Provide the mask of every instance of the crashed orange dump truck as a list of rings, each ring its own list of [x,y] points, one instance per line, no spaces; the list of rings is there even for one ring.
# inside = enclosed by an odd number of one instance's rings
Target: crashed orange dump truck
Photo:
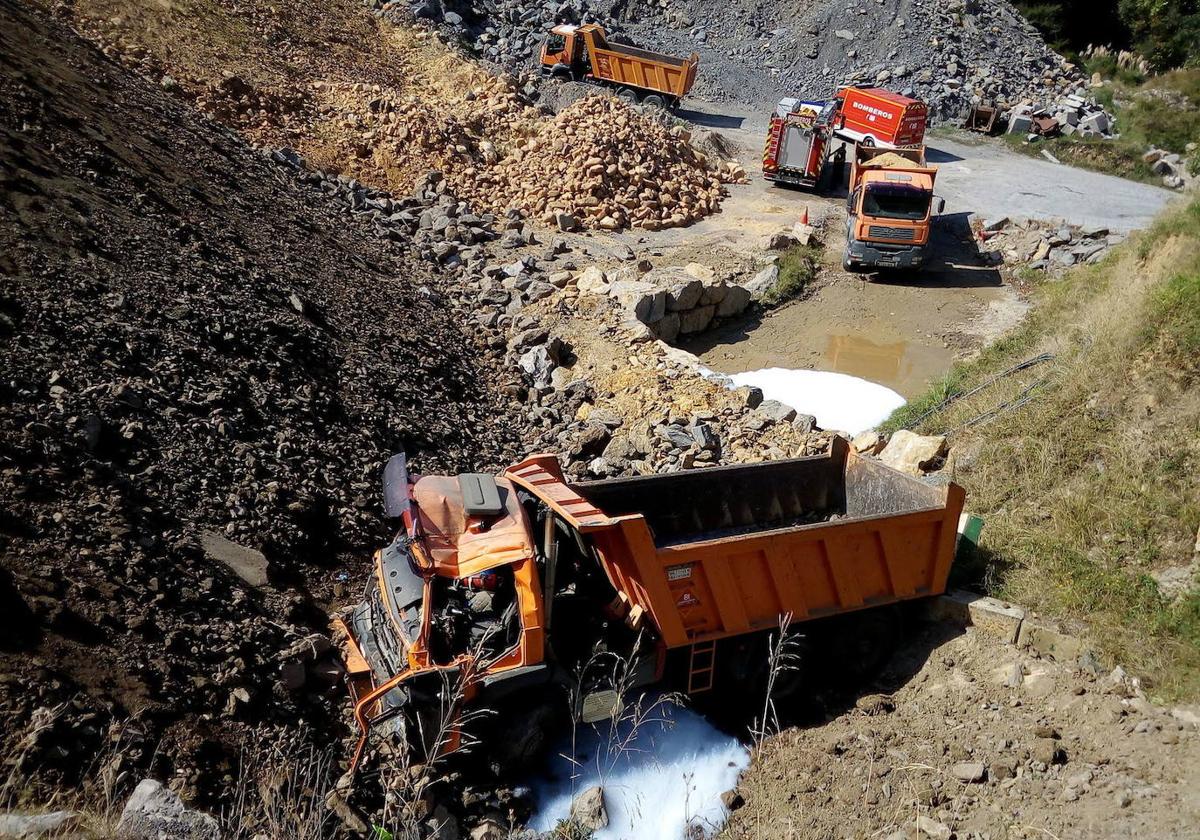
[[[396,469],[385,493],[385,506],[403,517],[405,527],[394,543],[377,553],[375,573],[363,602],[342,621],[350,685],[364,741],[370,730],[401,736],[425,755],[457,749],[470,710],[487,708],[505,725],[503,744],[517,761],[538,750],[551,712],[572,702],[579,719],[598,720],[615,713],[624,690],[666,681],[697,695],[728,685],[747,691],[764,678],[767,636],[786,614],[797,624],[939,594],[945,589],[965,494],[956,484],[935,487],[855,453],[838,437],[826,456],[571,484],[552,455],[533,456],[499,476],[411,477]],[[516,736],[516,719],[537,721]]]

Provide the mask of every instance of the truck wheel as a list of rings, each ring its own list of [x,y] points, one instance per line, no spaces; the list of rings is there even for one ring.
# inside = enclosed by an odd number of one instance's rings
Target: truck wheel
[[[527,769],[544,756],[552,741],[567,731],[568,716],[565,699],[555,690],[544,693],[515,695],[513,700],[502,704],[490,726],[486,727],[484,740],[488,745],[490,768],[496,775],[503,776]]]
[[[637,91],[631,88],[623,87],[618,90],[617,97],[628,104],[636,104],[638,97]]]
[[[666,110],[666,104],[663,98],[656,94],[649,94],[642,101],[645,106]]]
[[[898,611],[890,607],[881,607],[847,615],[834,620],[832,627],[834,631],[828,651],[831,661],[838,663],[837,679],[850,687],[859,688],[878,675],[890,659],[900,640],[903,628]]]
[[[867,135],[860,142],[860,144],[866,147],[873,147],[876,145],[876,141],[873,136]]]

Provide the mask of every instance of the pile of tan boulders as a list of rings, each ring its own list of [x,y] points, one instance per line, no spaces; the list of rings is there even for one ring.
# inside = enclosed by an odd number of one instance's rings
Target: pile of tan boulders
[[[736,179],[732,167],[710,167],[707,160],[689,145],[686,131],[666,127],[612,97],[596,96],[577,101],[521,143],[495,167],[480,167],[458,191],[496,209],[519,207],[545,222],[567,229],[573,226],[613,230],[635,227],[651,230],[686,225],[717,211],[723,194],[723,182]]]
[[[330,166],[398,195],[410,192],[415,182],[430,171],[440,171],[458,194],[468,194],[461,186],[471,183],[479,167],[492,167],[502,158],[500,148],[511,145],[511,139],[533,131],[542,119],[536,110],[522,103],[515,89],[496,78],[463,93],[455,100],[441,101],[376,85],[317,82],[314,86],[320,114],[320,125],[312,132],[317,148],[299,148],[313,162],[328,160]]]
[[[745,179],[741,166],[708,157],[691,146],[689,133],[681,127],[668,128],[613,97],[599,95],[579,100],[551,119],[522,102],[516,91],[498,80],[465,93],[459,99],[442,103],[376,85],[324,83],[314,85],[321,125],[314,131],[316,147],[302,142],[299,150],[311,160],[402,195],[426,172],[440,171],[455,193],[481,211],[503,212],[514,208],[559,229],[595,228],[613,230],[637,227],[652,230],[689,224],[718,210],[724,183]]]

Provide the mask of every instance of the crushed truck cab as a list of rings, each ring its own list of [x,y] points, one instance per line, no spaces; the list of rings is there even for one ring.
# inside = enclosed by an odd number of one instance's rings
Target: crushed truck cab
[[[781,615],[802,623],[943,593],[954,551],[964,492],[955,484],[936,488],[858,454],[836,437],[828,455],[593,482],[569,483],[554,456],[533,456],[498,476],[422,476],[408,483],[403,532],[377,555],[364,601],[343,618],[344,648],[355,715],[365,743],[369,731],[397,735],[422,757],[456,750],[472,710],[489,709],[505,728],[490,751],[512,747],[525,758],[546,736],[540,709],[565,707],[567,697],[581,720],[600,720],[618,711],[622,692],[668,680],[693,695],[726,685],[744,690],[759,684],[764,664],[745,643],[778,628]],[[517,721],[530,716],[539,722],[517,737]]]

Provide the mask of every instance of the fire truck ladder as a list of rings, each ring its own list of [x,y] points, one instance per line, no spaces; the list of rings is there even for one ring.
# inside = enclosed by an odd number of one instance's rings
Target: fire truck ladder
[[[778,161],[777,157],[779,153],[780,140],[786,120],[773,118],[770,122],[767,142],[764,149],[763,160],[764,169],[771,165],[776,165]]]
[[[714,683],[716,640],[710,640],[695,643],[691,646],[688,682],[688,695],[711,690]]]

